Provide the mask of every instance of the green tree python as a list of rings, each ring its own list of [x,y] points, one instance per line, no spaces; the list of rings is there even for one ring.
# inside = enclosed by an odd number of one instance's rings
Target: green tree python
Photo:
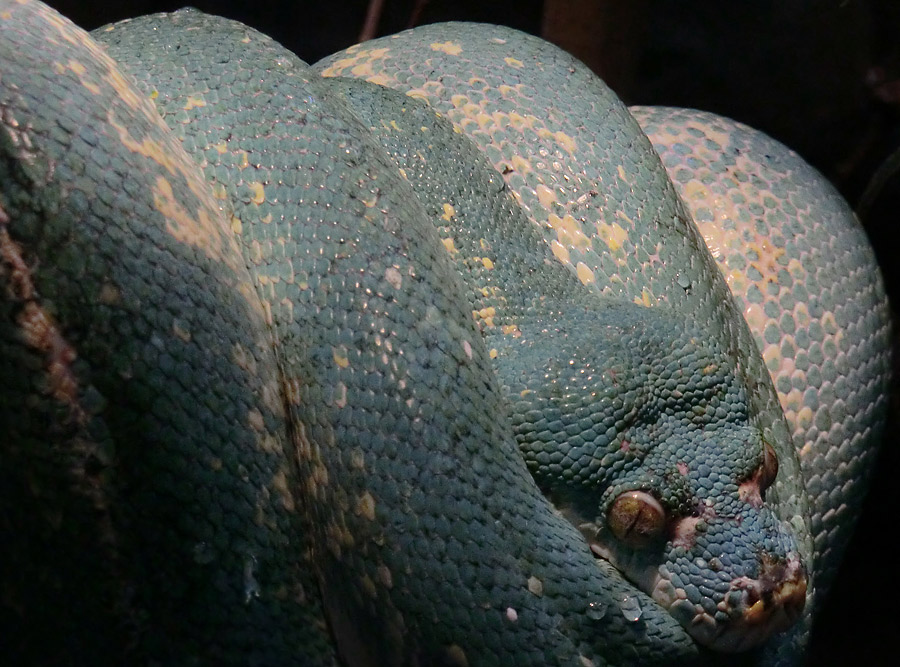
[[[545,41],[503,27],[440,23],[358,45],[311,67],[248,26],[189,10],[126,21],[88,35],[38,1],[0,1],[0,481],[3,650],[19,664],[290,665],[521,665],[716,664],[727,651],[741,664],[791,664],[801,659],[817,600],[831,579],[859,503],[885,416],[889,329],[886,300],[872,253],[851,211],[824,179],[783,146],[744,126],[698,111],[626,107],[582,65]]]

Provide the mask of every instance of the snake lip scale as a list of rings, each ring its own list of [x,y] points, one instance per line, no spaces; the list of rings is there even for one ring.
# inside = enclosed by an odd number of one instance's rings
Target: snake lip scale
[[[608,529],[596,523],[584,521],[569,509],[561,508],[562,512],[584,535],[594,555],[614,565],[642,590],[650,592],[653,599],[690,629],[693,637],[704,645],[725,652],[740,652],[762,643],[768,638],[791,627],[800,617],[805,606],[807,590],[807,572],[797,553],[792,553],[785,561],[765,559],[763,568],[757,578],[741,576],[729,581],[729,594],[717,605],[717,610],[732,620],[728,623],[720,623],[700,605],[691,604],[683,587],[676,588],[666,568],[646,559],[646,555],[630,549],[604,533]],[[685,540],[685,534],[695,529],[697,519],[684,519],[672,530],[681,534],[676,540]]]
[[[737,122],[695,110],[625,106],[588,68],[547,42],[506,27],[466,23],[431,24],[348,48],[310,67],[261,32],[191,9],[121,21],[89,35],[37,0],[0,0],[0,554],[0,623],[20,664],[363,665],[700,665],[740,651],[742,664],[797,665],[860,504],[885,420],[889,374],[889,311],[873,254],[853,213],[827,182],[786,147]]]

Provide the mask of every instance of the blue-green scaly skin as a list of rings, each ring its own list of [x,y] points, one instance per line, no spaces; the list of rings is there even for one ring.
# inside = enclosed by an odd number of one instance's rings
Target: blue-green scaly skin
[[[450,23],[422,27],[351,47],[314,65],[324,76],[352,76],[397,89],[424,100],[475,141],[497,169],[558,260],[569,267],[585,285],[601,293],[648,306],[667,305],[726,349],[747,392],[749,421],[777,451],[780,471],[766,501],[794,534],[804,563],[812,557],[806,492],[802,485],[798,462],[773,387],[745,322],[740,316],[707,249],[685,211],[647,138],[615,95],[578,61],[544,41],[503,27]],[[791,656],[804,643],[810,620],[807,614],[792,636],[780,638],[775,654]],[[806,609],[812,608],[816,582],[809,583]]]
[[[362,85],[327,81],[268,38],[239,24],[189,10],[124,22],[95,32],[105,48],[38,1],[0,2],[0,366],[2,376],[0,482],[3,624],[15,641],[8,654],[23,664],[381,664],[520,665],[691,664],[711,659],[680,626],[698,609],[725,623],[715,601],[734,597],[723,582],[811,555],[805,495],[777,400],[746,328],[646,139],[618,101],[578,63],[542,41],[506,29],[463,24],[428,27],[336,56],[318,69],[372,78],[427,98],[482,147],[499,172],[492,172],[477,150],[426,106]],[[619,492],[635,489],[651,492],[664,504],[678,535],[636,555],[610,542],[604,512]],[[636,581],[660,572],[671,614],[591,553],[584,537],[601,543]],[[748,664],[789,658],[804,639],[807,620],[743,660]],[[764,441],[777,449],[782,469],[763,506],[753,492],[766,461]],[[559,92],[560,106],[539,99],[548,88]]]
[[[873,251],[854,213],[830,183],[792,151],[762,133],[732,120],[692,109],[637,107],[629,109],[648,135],[711,249],[754,333],[791,428],[811,506],[811,524],[815,547],[814,572],[818,587],[826,592],[836,572],[860,511],[883,432],[890,395],[890,310]]]
[[[296,423],[303,492],[317,546],[315,554],[330,623],[344,658],[384,664],[466,660],[473,664],[566,664],[587,658],[618,663],[690,657],[694,648],[671,618],[650,608],[645,623],[636,624],[613,612],[598,620],[583,614],[589,604],[611,608],[632,588],[598,567],[573,528],[554,513],[534,485],[517,454],[485,350],[457,275],[417,200],[362,125],[325,96],[302,64],[268,39],[233,23],[188,12],[127,22],[98,33],[116,59],[133,71],[179,137],[192,147],[217,191],[232,192],[235,218],[264,303],[270,304],[288,387],[300,386],[291,407]],[[305,181],[290,188],[293,173],[279,167],[310,153],[318,161],[301,174]],[[255,108],[241,89],[240,81],[261,81],[263,75]],[[248,196],[257,183],[265,194],[260,203]],[[160,40],[185,58],[173,62]],[[627,641],[606,645],[609,635],[625,636]],[[287,130],[271,132],[275,122]]]
[[[354,79],[325,79],[328,86],[341,92],[398,164],[429,213],[459,267],[512,412],[513,427],[523,455],[540,488],[566,513],[604,532],[607,509],[622,492],[648,490],[663,502],[674,535],[682,519],[704,518],[705,531],[694,540],[672,539],[645,552],[628,553],[627,574],[636,580],[648,577],[665,592],[667,607],[681,596],[690,602],[671,605],[670,611],[690,629],[696,603],[710,612],[722,632],[745,611],[739,607],[723,610],[735,580],[759,577],[762,560],[797,560],[797,546],[767,507],[755,508],[740,498],[739,487],[762,464],[762,435],[749,424],[746,391],[734,373],[734,365],[716,342],[665,307],[650,308],[591,292],[556,260],[481,153],[426,104],[395,91]],[[600,542],[616,541],[605,533]]]
[[[146,664],[150,658],[165,664],[275,664],[285,655],[328,663],[331,650],[307,559],[309,544],[295,508],[296,471],[287,455],[289,444],[273,341],[239,248],[204,179],[146,97],[137,92],[97,44],[83,32],[40,3],[0,3],[0,323],[0,492],[2,551],[0,558],[4,660],[14,664]]]
[[[807,500],[800,489],[784,483],[798,474],[798,464],[776,396],[749,331],[728,294],[727,288],[645,135],[615,95],[580,62],[547,42],[508,28],[476,24],[448,23],[426,26],[357,45],[318,62],[314,68],[326,76],[351,76],[394,88],[423,99],[473,139],[497,169],[556,256],[593,290],[646,305],[666,304],[718,340],[729,351],[748,390],[752,418],[778,452],[782,472],[771,492],[781,518],[792,524],[805,559],[811,549],[806,516]]]

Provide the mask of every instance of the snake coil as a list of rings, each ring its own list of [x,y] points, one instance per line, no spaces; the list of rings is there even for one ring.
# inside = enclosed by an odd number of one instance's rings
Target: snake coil
[[[2,628],[19,664],[450,664],[692,664],[715,660],[716,651],[745,651],[748,664],[792,663],[801,657],[818,596],[827,586],[860,498],[885,417],[889,334],[886,300],[872,253],[851,211],[828,184],[789,150],[747,127],[702,112],[625,107],[586,67],[547,43],[507,28],[441,23],[358,45],[310,67],[265,36],[241,24],[189,10],[125,21],[87,34],[38,1],[0,1],[0,504]]]

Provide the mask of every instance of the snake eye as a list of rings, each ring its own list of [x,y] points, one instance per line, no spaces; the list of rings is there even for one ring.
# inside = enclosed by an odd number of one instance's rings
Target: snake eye
[[[666,523],[666,513],[659,501],[651,495],[643,491],[629,491],[621,494],[612,503],[607,513],[607,525],[617,539],[632,548],[644,548],[656,541],[663,533]]]
[[[761,466],[761,472],[759,480],[759,487],[762,494],[774,481],[777,475],[778,469],[778,460],[777,455],[773,447],[766,441],[764,445],[763,460]]]

